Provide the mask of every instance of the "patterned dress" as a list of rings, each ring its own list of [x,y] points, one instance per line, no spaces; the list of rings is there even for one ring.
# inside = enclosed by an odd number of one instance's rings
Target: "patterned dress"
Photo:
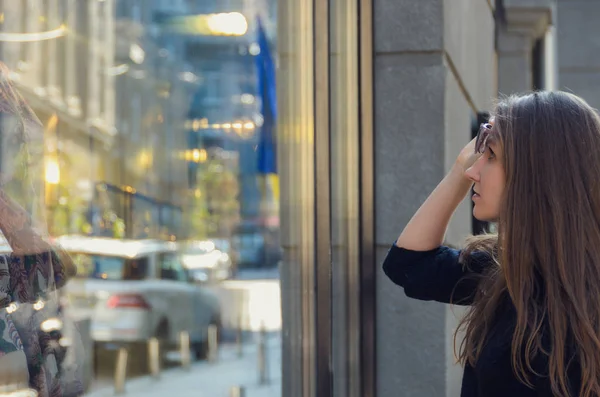
[[[63,386],[61,382],[61,373],[56,349],[49,334],[41,330],[39,326],[43,320],[43,311],[33,310],[32,303],[40,300],[49,302],[56,301],[56,290],[65,284],[68,272],[55,252],[47,252],[33,255],[0,255],[0,304],[5,308],[14,302],[18,304],[18,309],[11,314],[5,309],[0,310],[0,358],[7,353],[22,350],[26,355],[29,374],[29,385],[38,392],[40,397],[58,397],[63,396]],[[69,389],[77,395],[83,393],[83,388],[80,381],[78,385],[70,385]]]

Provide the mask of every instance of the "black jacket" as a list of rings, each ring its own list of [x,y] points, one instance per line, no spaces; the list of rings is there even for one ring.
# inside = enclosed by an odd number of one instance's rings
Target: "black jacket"
[[[433,250],[420,252],[404,249],[393,245],[390,250],[383,264],[384,273],[395,283],[404,288],[405,295],[415,299],[467,305],[471,304],[478,282],[477,273],[481,273],[491,263],[488,257],[480,253],[474,253],[468,268],[459,263],[460,251],[443,246]],[[534,385],[534,390],[520,382],[512,368],[511,359],[511,342],[517,314],[508,294],[502,304],[497,310],[493,325],[479,359],[474,367],[467,364],[464,369],[461,397],[506,397],[510,396],[529,397],[553,397],[548,376],[547,359],[539,354],[533,365],[534,370],[542,376],[530,375]],[[577,396],[580,387],[580,373],[578,365],[572,362],[568,370],[568,374],[572,396]],[[542,329],[542,334],[549,335],[549,329]]]

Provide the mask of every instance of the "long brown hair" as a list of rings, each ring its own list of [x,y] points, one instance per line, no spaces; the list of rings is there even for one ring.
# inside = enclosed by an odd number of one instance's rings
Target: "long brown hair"
[[[483,276],[472,306],[457,328],[465,332],[458,356],[459,361],[475,365],[492,326],[495,312],[508,296],[518,314],[512,340],[512,366],[522,383],[532,386],[531,375],[537,374],[532,361],[541,358],[548,363],[548,374],[554,395],[570,396],[567,369],[574,358],[581,371],[581,397],[600,396],[600,119],[596,110],[575,95],[562,92],[536,92],[523,96],[512,96],[502,100],[495,109],[493,130],[499,138],[506,177],[506,182],[498,224],[498,234],[484,236],[468,241],[462,256],[468,261],[469,253],[478,250],[487,251],[495,262]],[[542,329],[546,333],[547,343],[542,343]]]

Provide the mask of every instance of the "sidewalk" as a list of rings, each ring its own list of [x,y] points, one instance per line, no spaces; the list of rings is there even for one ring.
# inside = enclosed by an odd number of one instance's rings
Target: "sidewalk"
[[[246,390],[245,397],[281,397],[281,344],[280,335],[269,337],[267,344],[267,363],[269,370],[269,381],[267,385],[259,385],[259,380],[257,360],[257,348],[255,343],[245,343],[243,357],[239,358],[234,345],[226,345],[221,347],[218,361],[214,363],[202,362],[194,363],[189,371],[179,368],[174,368],[162,372],[159,379],[153,379],[148,376],[129,380],[126,385],[126,393],[120,396],[127,397],[228,397],[231,386],[243,386]],[[89,397],[114,397],[114,387],[108,386],[85,395]]]

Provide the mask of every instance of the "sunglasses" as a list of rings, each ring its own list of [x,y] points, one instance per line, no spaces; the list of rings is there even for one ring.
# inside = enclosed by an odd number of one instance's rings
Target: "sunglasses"
[[[492,124],[488,123],[482,123],[476,137],[475,146],[475,152],[480,154],[484,153],[487,147],[488,137],[489,139],[492,129]]]

